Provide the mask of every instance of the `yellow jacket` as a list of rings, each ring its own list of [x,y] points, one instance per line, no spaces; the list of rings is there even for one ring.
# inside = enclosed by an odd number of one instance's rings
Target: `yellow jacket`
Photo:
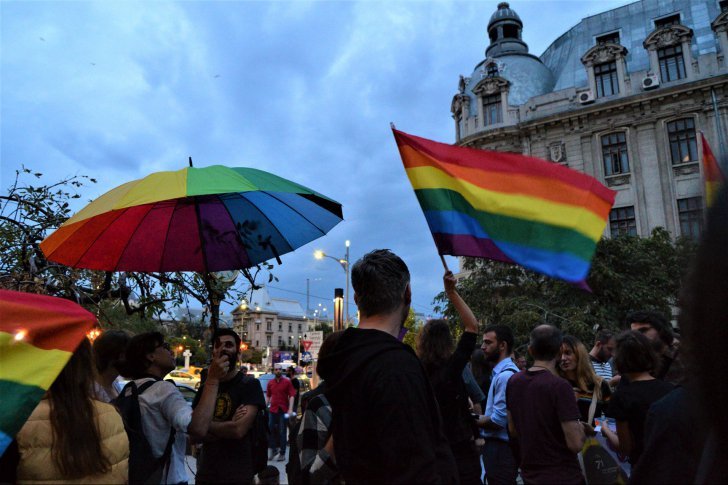
[[[108,458],[112,466],[108,473],[71,480],[64,479],[56,466],[52,456],[52,446],[53,434],[50,419],[50,405],[48,399],[42,399],[18,434],[17,439],[20,455],[20,461],[17,471],[18,483],[90,483],[123,484],[128,481],[128,466],[129,448],[128,439],[120,416],[114,406],[98,401],[93,401],[97,417],[103,452]]]

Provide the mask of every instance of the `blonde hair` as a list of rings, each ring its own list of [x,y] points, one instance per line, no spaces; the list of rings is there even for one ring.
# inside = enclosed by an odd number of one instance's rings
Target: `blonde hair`
[[[575,356],[576,362],[576,367],[575,371],[576,377],[576,384],[580,391],[588,392],[591,384],[596,392],[596,398],[601,400],[601,384],[603,379],[596,375],[590,361],[588,352],[584,344],[575,337],[568,335],[563,337],[562,345],[570,348]],[[557,370],[560,375],[565,378],[565,372],[557,365]]]

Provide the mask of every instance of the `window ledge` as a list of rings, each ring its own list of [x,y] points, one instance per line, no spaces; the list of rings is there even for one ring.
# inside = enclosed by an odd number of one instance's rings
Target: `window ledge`
[[[677,164],[673,164],[672,168],[675,176],[682,176],[689,175],[695,173],[699,173],[699,162],[695,161],[696,162],[692,162]]]
[[[613,186],[626,185],[630,183],[630,179],[631,173],[624,173],[626,174],[621,174],[606,176],[605,177],[606,184],[611,187]]]

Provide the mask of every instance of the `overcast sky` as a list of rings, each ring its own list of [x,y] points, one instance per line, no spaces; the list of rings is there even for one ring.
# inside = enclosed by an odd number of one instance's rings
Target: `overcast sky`
[[[345,287],[344,271],[334,260],[315,260],[311,254],[317,248],[342,258],[345,240],[351,240],[351,262],[374,248],[390,248],[404,258],[412,273],[413,305],[416,311],[430,315],[433,297],[440,291],[443,270],[428,228],[405,174],[388,124],[393,121],[401,131],[449,143],[454,142],[454,127],[449,108],[461,74],[469,76],[487,48],[487,22],[499,3],[495,1],[461,2],[125,2],[0,2],[2,39],[1,82],[1,134],[2,190],[7,188],[21,164],[44,173],[47,183],[72,174],[92,175],[99,183],[85,191],[85,202],[120,184],[155,171],[182,169],[191,155],[197,168],[215,164],[260,168],[301,183],[342,203],[345,220],[324,237],[282,257],[283,264],[274,271],[280,280],[268,290],[275,297],[297,299],[306,306],[306,279],[310,279],[311,307],[331,305],[334,287]],[[510,4],[524,22],[523,37],[533,54],[540,55],[550,43],[584,17],[630,2],[624,1],[514,1]],[[455,258],[447,258],[453,270],[458,267]],[[356,313],[352,298],[350,313]]]

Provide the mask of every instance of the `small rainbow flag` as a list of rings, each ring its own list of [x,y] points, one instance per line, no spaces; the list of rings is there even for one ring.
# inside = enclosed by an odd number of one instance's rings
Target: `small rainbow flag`
[[[71,301],[40,295],[0,290],[0,397],[0,454],[1,456],[68,361],[78,345],[95,323],[95,316]]]
[[[706,206],[711,207],[722,185],[725,181],[725,177],[721,170],[703,133],[701,131],[701,135],[703,154],[703,169],[705,185]]]
[[[518,264],[535,271],[573,283],[584,284],[597,243],[603,233],[616,193],[589,176],[550,162],[517,154],[482,150],[446,145],[392,129],[408,176],[422,208],[440,254],[479,257]]]

